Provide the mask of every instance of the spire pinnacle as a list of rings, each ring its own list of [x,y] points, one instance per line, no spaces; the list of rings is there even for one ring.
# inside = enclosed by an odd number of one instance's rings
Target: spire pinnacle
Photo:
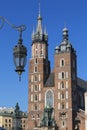
[[[40,8],[40,1],[39,3],[39,18],[41,13]]]

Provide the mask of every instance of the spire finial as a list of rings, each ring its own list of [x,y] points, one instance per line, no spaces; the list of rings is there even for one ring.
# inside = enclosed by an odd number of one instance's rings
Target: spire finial
[[[40,1],[38,5],[39,5],[39,18],[40,16],[40,12],[41,14],[40,7]]]

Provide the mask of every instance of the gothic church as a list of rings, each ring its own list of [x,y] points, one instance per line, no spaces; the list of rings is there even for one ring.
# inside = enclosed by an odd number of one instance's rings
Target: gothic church
[[[46,29],[42,30],[42,18],[39,12],[37,23],[37,27],[35,33],[33,30],[32,37],[32,44],[31,48],[32,52],[29,65],[29,81],[28,108],[28,124],[27,129],[30,130],[35,130],[33,129],[40,130],[44,129],[46,130],[50,129],[57,130],[87,130],[87,92],[86,94],[87,88],[87,81],[85,81],[77,77],[77,62],[76,51],[70,41],[69,42],[68,30],[65,26],[62,31],[62,40],[60,44],[60,45],[55,47],[54,62],[54,67],[52,71],[51,70],[50,66],[50,62],[48,58],[48,35],[46,31]]]

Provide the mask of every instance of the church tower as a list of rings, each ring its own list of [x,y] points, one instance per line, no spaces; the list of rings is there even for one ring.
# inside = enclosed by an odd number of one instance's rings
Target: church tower
[[[29,110],[28,121],[28,130],[32,130],[38,126],[39,126],[40,122],[40,120],[44,107],[44,99],[43,101],[44,96],[44,92],[43,87],[46,81],[49,76],[50,72],[50,63],[48,59],[48,36],[46,32],[46,29],[43,29],[42,26],[42,18],[40,14],[40,10],[38,15],[36,31],[33,30],[32,37],[32,43],[31,50],[32,48],[32,53],[29,66],[29,95],[28,99],[29,101],[29,105],[28,112]]]
[[[69,41],[68,36],[68,30],[69,29],[65,28],[63,30],[63,39],[60,45],[55,48],[55,80],[55,100],[55,120],[56,120],[59,127],[59,130],[74,130],[74,127],[77,108],[76,95],[77,97],[76,91],[77,81],[76,58],[76,53],[74,49]]]
[[[51,125],[56,124],[54,125],[58,127],[53,127],[54,129],[57,128],[60,130],[74,130],[75,126],[75,121],[77,109],[78,105],[76,101],[77,97],[77,92],[76,88],[77,84],[77,73],[76,56],[76,52],[69,40],[68,31],[67,27],[63,29],[63,39],[60,45],[55,48],[55,53],[54,58],[55,56],[54,63],[55,63],[54,68],[52,72],[50,70],[50,63],[48,57],[48,36],[46,32],[46,29],[43,29],[42,24],[42,18],[39,10],[39,13],[37,21],[37,26],[35,32],[33,28],[32,39],[32,44],[31,46],[32,52],[29,65],[29,84],[28,111],[29,112],[28,117],[28,130],[38,129],[45,125],[45,127],[50,127],[50,123]],[[52,116],[49,116],[49,111],[51,111],[52,109]],[[48,113],[48,117],[52,117],[49,121],[47,117],[47,113]],[[51,122],[53,119],[54,123]],[[51,123],[48,122],[50,121]]]

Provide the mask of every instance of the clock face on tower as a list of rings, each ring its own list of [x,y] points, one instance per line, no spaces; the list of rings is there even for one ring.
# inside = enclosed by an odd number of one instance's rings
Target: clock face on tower
[[[46,94],[46,107],[53,107],[53,93],[49,90]]]

